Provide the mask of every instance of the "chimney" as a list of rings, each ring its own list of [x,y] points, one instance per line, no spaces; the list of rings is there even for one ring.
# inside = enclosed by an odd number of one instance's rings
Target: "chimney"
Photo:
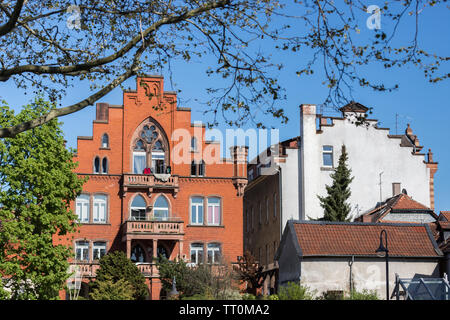
[[[96,120],[107,121],[109,120],[109,104],[107,103],[97,103],[96,106]]]
[[[409,122],[407,125],[407,129],[405,130],[405,134],[408,136],[412,136],[413,133],[412,128],[411,129]]]
[[[428,157],[428,163],[433,163],[433,153],[432,153],[430,148],[427,155]]]
[[[401,183],[392,183],[393,196],[395,196],[401,193]]]

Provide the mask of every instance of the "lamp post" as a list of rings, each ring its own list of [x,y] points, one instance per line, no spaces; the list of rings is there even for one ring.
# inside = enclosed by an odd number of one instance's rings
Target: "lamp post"
[[[386,300],[389,300],[389,252],[388,247],[387,234],[386,230],[383,229],[380,234],[380,243],[379,247],[376,251],[377,255],[380,257],[385,257],[386,263]],[[383,244],[383,232],[385,236],[385,247]]]

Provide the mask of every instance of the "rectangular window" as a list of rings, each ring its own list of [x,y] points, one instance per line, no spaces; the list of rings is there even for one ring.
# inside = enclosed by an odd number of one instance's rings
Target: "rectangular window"
[[[333,167],[333,147],[331,146],[323,146],[323,166],[326,167]]]
[[[136,151],[134,152],[133,153],[133,173],[136,174],[143,174],[143,172],[146,167],[146,152]]]
[[[214,198],[216,197],[212,198],[208,198],[208,225],[219,225],[221,220],[220,213],[221,215],[220,198]]]
[[[107,200],[107,196],[105,195],[96,195],[94,196],[93,205],[93,222],[96,223],[105,223],[106,221]]]
[[[94,242],[93,247],[93,260],[100,260],[106,253],[106,242]]]
[[[200,225],[204,224],[203,223],[203,201],[204,201],[202,197],[195,197],[191,198],[191,224]]]
[[[77,243],[76,241],[75,248],[76,260],[81,261],[89,261],[89,242],[85,241],[78,241]]]
[[[143,221],[146,220],[146,209],[140,208],[131,208],[131,220],[139,221]]]
[[[190,250],[191,258],[191,263],[200,264],[204,263],[203,262],[203,244],[201,243],[193,243],[195,244],[191,244]]]
[[[152,169],[154,173],[162,174],[165,173],[165,156],[164,152],[158,151],[152,151]]]
[[[221,251],[220,244],[214,243],[212,244],[208,244],[207,249],[207,256],[208,264],[216,264],[220,262]]]
[[[78,222],[84,223],[88,223],[89,221],[89,203],[90,199],[89,195],[81,195],[76,198],[76,211]]]

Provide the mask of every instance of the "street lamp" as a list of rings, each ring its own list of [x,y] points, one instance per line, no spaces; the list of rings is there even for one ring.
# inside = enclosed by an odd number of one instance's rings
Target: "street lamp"
[[[386,230],[383,229],[380,234],[380,243],[379,247],[376,251],[377,255],[380,257],[385,257],[386,259],[386,300],[389,300],[389,266],[388,268],[389,260],[389,252],[388,247],[387,234]],[[383,238],[382,236],[384,232],[385,238],[385,247],[383,244]]]

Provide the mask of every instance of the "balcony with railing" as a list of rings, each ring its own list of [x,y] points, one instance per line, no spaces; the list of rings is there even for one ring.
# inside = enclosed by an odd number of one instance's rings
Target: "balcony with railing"
[[[101,266],[97,263],[76,263],[74,262],[70,264],[73,266],[77,266],[80,273],[80,277],[85,278],[95,278],[98,270]],[[159,275],[158,268],[157,270],[156,264],[152,263],[136,263],[138,270],[146,277],[158,277]]]
[[[178,188],[179,184],[178,183],[178,176],[166,174],[124,174],[123,179],[123,185],[129,187],[152,187],[173,188]]]
[[[129,220],[125,222],[125,227],[124,231],[126,235],[131,233],[136,234],[163,234],[184,235],[184,228],[182,219],[178,217],[170,217],[163,220]]]

